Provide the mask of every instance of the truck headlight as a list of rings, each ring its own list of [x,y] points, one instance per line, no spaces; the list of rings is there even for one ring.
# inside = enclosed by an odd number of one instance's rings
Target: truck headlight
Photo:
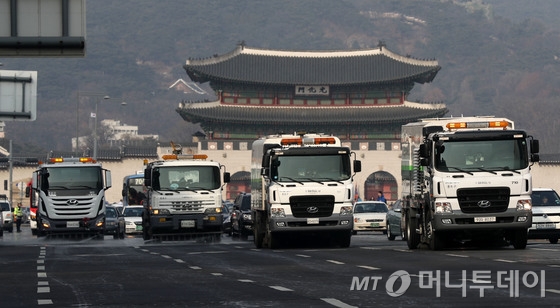
[[[271,208],[271,217],[285,217],[285,213],[283,208]]]
[[[152,214],[157,215],[170,215],[170,211],[167,209],[153,209],[152,212]]]
[[[351,215],[353,211],[352,208],[352,206],[342,206],[340,210],[340,215],[343,216],[347,215]]]
[[[451,203],[449,202],[436,202],[435,205],[435,213],[452,213]]]
[[[207,208],[204,212],[204,214],[218,214],[222,212],[222,208],[221,207],[218,207],[214,208]]]
[[[243,220],[251,220],[252,218],[251,219],[251,214],[243,214],[242,216]]]
[[[531,199],[521,199],[520,201],[519,199],[516,205],[516,210],[519,211],[528,211],[532,210],[532,206]]]

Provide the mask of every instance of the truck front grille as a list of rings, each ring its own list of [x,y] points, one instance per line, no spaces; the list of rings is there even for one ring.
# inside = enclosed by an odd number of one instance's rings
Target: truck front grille
[[[64,218],[81,218],[86,217],[92,213],[92,209],[97,208],[98,205],[94,203],[95,201],[95,196],[80,196],[78,197],[52,197],[51,199],[54,213],[57,217]]]
[[[294,217],[299,218],[331,217],[334,207],[334,196],[330,195],[317,195],[315,196],[294,196],[290,197],[290,206]]]
[[[505,212],[507,209],[509,204],[510,190],[508,187],[495,187],[491,188],[465,188],[457,190],[457,197],[461,210],[465,213],[494,213]]]

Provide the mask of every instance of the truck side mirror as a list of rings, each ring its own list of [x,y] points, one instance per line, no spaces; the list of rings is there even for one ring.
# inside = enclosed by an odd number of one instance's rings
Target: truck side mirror
[[[229,183],[231,179],[231,176],[229,172],[225,172],[223,176],[223,179],[224,183]]]
[[[267,168],[261,168],[261,173],[260,171],[261,176],[268,177],[269,175],[269,169]]]
[[[533,154],[539,153],[539,140],[530,140],[530,144],[531,150],[530,148],[531,154]]]
[[[360,172],[362,171],[362,167],[361,162],[360,160],[355,160],[354,163],[354,167],[353,165],[354,172]]]
[[[429,156],[428,150],[425,144],[420,144],[419,146],[419,150],[418,152],[420,157],[424,158]]]

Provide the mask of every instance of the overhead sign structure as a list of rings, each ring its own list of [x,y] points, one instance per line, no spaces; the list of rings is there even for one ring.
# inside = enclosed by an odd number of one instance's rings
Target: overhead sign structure
[[[22,71],[0,70],[0,121],[32,121],[36,120],[37,94],[37,71]]]
[[[0,0],[0,57],[85,57],[86,17],[86,4],[84,0]]]

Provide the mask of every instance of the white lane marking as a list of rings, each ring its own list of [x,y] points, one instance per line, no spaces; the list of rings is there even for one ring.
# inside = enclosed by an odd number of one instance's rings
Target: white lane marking
[[[190,266],[188,267],[194,270],[198,270],[203,269],[201,267],[197,266]]]
[[[356,308],[359,306],[353,306],[345,303],[339,300],[332,298],[320,298],[327,303],[332,305],[336,307],[345,308]]]
[[[251,283],[255,282],[253,280],[245,279],[238,279],[239,282]]]
[[[37,260],[37,264],[44,264],[45,262],[45,260]]]
[[[309,258],[310,256],[309,255],[297,254],[295,255],[301,257],[305,258]]]
[[[334,260],[325,260],[328,262],[341,265],[344,264],[346,263]]]
[[[518,262],[513,260],[499,259],[494,259],[494,261],[509,263],[516,263]]]
[[[49,284],[49,282],[47,281],[38,281],[38,284],[36,285],[41,286],[48,286]]]
[[[167,259],[171,259],[173,257],[166,255],[161,255],[162,257]]]
[[[269,286],[269,287],[279,291],[292,291],[294,290],[290,289],[280,286]]]
[[[39,299],[37,302],[38,305],[52,305],[53,303],[53,301],[49,299]]]
[[[190,255],[209,254],[216,254],[227,253],[227,251],[202,251],[200,252],[192,252],[186,253]]]
[[[48,275],[44,272],[38,272],[37,275],[38,278],[46,278],[47,276]]]
[[[44,271],[45,270],[45,266],[37,266],[37,270],[39,271],[40,270]]]
[[[453,254],[446,254],[447,256],[456,257],[467,258],[470,256],[465,255]]]
[[[221,276],[224,274],[220,273],[211,273],[211,275],[216,276]]]
[[[180,259],[175,259],[174,261],[178,263],[186,263],[182,260]]]
[[[357,265],[357,267],[358,267],[371,270],[379,270],[379,268],[370,266],[362,265]]]
[[[37,289],[37,293],[50,293],[50,287],[38,287]]]
[[[560,290],[554,289],[545,289],[545,291],[552,293],[560,294]]]

